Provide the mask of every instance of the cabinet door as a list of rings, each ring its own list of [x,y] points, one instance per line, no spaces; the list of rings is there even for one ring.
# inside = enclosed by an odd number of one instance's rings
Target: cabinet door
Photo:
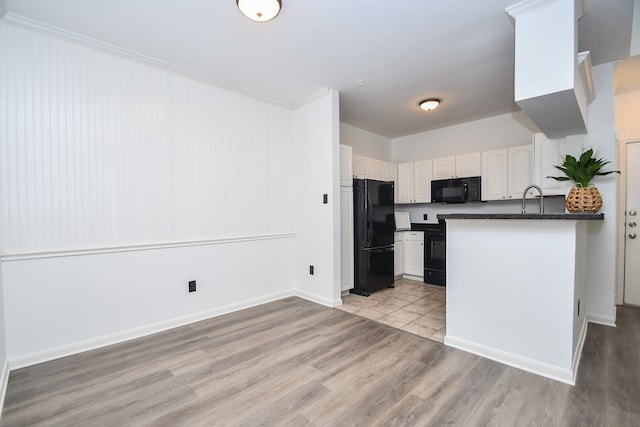
[[[366,179],[371,177],[371,159],[366,157],[357,156],[353,156],[353,173],[356,178],[362,179]]]
[[[397,193],[397,203],[413,203],[413,185],[414,181],[413,176],[413,163],[411,162],[409,163],[404,163],[398,164],[397,171],[397,181],[396,185]]]
[[[386,162],[381,160],[371,159],[370,162],[370,166],[371,178],[376,180],[385,181]]]
[[[482,167],[481,184],[482,200],[502,200],[507,198],[508,194],[508,149],[500,149],[482,152]]]
[[[352,157],[352,147],[344,145],[340,145],[340,186],[352,186],[352,180],[353,176],[352,169],[353,162]]]
[[[404,272],[404,240],[401,233],[396,232],[394,238],[394,276],[401,276]]]
[[[456,163],[455,156],[450,156],[446,157],[437,158],[433,159],[433,163],[432,178],[434,180],[455,178],[455,165]]]
[[[432,160],[424,160],[422,161],[414,162],[413,164],[414,186],[413,184],[414,194],[413,201],[419,203],[427,203],[431,202],[431,190],[432,168]]]
[[[353,190],[349,187],[341,187],[340,197],[341,253],[341,289],[344,291],[354,287],[353,274],[353,261],[354,257],[353,240]]]
[[[455,177],[464,177],[481,176],[482,167],[481,152],[475,152],[456,156],[455,159],[456,166],[455,169]]]
[[[405,240],[404,261],[404,274],[415,276],[423,277],[424,273],[423,265],[424,265],[424,241],[409,240]]]
[[[397,167],[395,163],[387,162],[385,162],[384,167],[384,180],[387,181],[392,181],[396,182],[397,180]]]
[[[559,176],[563,174],[553,166],[561,164],[566,153],[566,139],[564,138],[553,140],[549,140],[543,133],[537,133],[533,135],[534,141],[534,183],[538,185],[542,188],[544,195],[564,195],[568,192],[567,182],[563,181],[556,181],[546,176]]]
[[[520,199],[525,188],[529,185],[533,183],[533,152],[531,144],[526,146],[510,147],[508,150],[508,199]],[[537,193],[532,190],[526,197],[534,197]]]

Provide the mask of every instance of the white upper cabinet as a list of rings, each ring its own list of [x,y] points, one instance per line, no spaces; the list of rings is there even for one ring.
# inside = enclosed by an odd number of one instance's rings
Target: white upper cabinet
[[[455,156],[442,157],[433,159],[433,170],[432,179],[434,180],[476,176],[480,176],[482,169],[482,161],[480,152],[474,152]]]
[[[566,181],[558,181],[546,177],[551,176],[559,176],[563,174],[553,165],[560,165],[563,161],[566,151],[566,138],[551,140],[541,133],[537,133],[533,135],[534,153],[534,182],[542,188],[544,195],[565,195],[569,189]]]
[[[385,174],[385,166],[386,162],[379,160],[375,159],[371,159],[371,174],[370,178],[378,180],[384,180]]]
[[[533,151],[531,145],[526,145],[508,148],[508,198],[513,199],[517,199],[522,198],[523,190],[529,185],[533,184]],[[539,194],[533,190],[531,190],[527,193],[527,197],[534,197]]]
[[[371,178],[372,175],[371,170],[371,161],[372,159],[365,157],[354,155],[353,158],[353,175],[355,178],[364,179]]]
[[[397,173],[397,203],[429,203],[431,196],[430,187],[431,189],[431,182],[432,164],[431,160],[424,160],[416,162],[411,162],[398,164]]]
[[[432,160],[423,160],[413,163],[414,174],[414,184],[413,188],[414,192],[414,203],[427,203],[431,202],[431,191],[432,169]]]
[[[481,186],[482,200],[500,200],[507,199],[508,191],[508,149],[501,149],[482,152],[482,169],[483,173],[481,177]]]
[[[352,163],[353,165],[352,156],[352,147],[345,145],[340,145],[339,149],[340,157],[340,186],[352,186]]]
[[[447,157],[442,157],[433,159],[433,165],[432,178],[433,180],[454,178],[456,170],[455,169],[456,163],[455,156],[449,156]]]
[[[413,187],[414,183],[413,174],[414,173],[413,166],[413,162],[406,163],[401,163],[397,165],[396,203],[413,203]]]
[[[456,156],[456,177],[465,177],[480,176],[482,171],[481,164],[481,152],[474,152]]]
[[[482,200],[496,200],[517,199],[522,197],[522,193],[527,186],[533,183],[533,151],[531,145],[518,146],[482,152],[482,171],[481,182]],[[529,192],[527,197],[534,197],[533,191]]]
[[[361,179],[373,179],[383,181],[395,181],[397,173],[395,164],[381,160],[360,156],[353,156],[353,177]]]
[[[384,169],[384,181],[392,181],[397,182],[397,167],[395,163],[387,162],[385,162]]]

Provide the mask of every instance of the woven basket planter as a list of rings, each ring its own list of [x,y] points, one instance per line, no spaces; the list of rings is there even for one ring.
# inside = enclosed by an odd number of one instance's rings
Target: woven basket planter
[[[599,211],[602,206],[602,198],[597,188],[592,185],[588,187],[575,187],[570,190],[565,202],[565,206],[568,211],[572,213],[594,213]]]

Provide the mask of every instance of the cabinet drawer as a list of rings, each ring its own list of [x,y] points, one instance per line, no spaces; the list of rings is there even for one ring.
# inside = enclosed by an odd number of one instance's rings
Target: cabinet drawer
[[[404,232],[404,237],[405,241],[418,241],[423,242],[424,240],[424,232],[420,231],[413,231],[409,232]]]

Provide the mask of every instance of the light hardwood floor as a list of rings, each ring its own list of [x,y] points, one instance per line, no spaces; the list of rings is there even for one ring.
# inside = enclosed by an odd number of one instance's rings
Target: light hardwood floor
[[[619,307],[617,328],[590,324],[576,387],[530,374],[352,314],[292,297],[131,341],[14,371],[10,376],[1,426],[419,426],[443,425],[476,426],[639,426],[640,420],[640,308]]]
[[[395,287],[382,290],[375,293],[368,297],[352,294],[342,296],[343,304],[337,308],[351,313],[427,338],[443,343],[446,332],[446,287],[405,279],[395,280]]]

